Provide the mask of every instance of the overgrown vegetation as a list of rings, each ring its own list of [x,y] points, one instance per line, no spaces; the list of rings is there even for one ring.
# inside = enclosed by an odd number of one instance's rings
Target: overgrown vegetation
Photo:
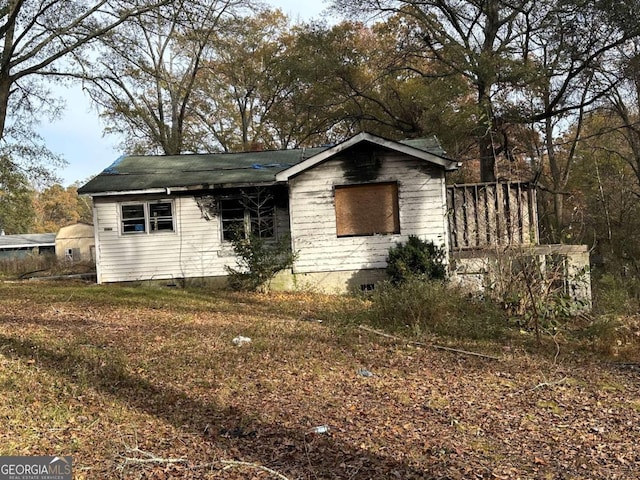
[[[25,256],[22,258],[6,258],[0,259],[0,278],[15,278],[29,273],[48,270],[56,267],[58,263],[57,258],[54,254],[44,255],[30,254]]]
[[[441,281],[426,281],[418,276],[408,276],[400,285],[392,282],[379,285],[371,297],[371,307],[368,314],[368,321],[375,326],[393,330],[415,337],[421,337],[426,334],[434,334],[452,338],[500,340],[504,336],[508,323],[506,313],[492,302],[468,295],[456,287]]]
[[[535,255],[530,252],[496,252],[485,266],[488,270],[484,294],[472,293],[444,280],[433,280],[426,272],[430,272],[433,264],[444,268],[443,254],[431,244],[412,237],[409,242],[391,247],[388,262],[391,281],[377,285],[374,293],[368,297],[371,303],[364,320],[377,327],[416,338],[433,335],[457,339],[476,340],[485,339],[498,340],[533,334],[539,347],[546,341],[553,344],[556,357],[562,349],[582,348],[599,354],[631,356],[638,354],[640,330],[636,316],[640,310],[638,303],[633,297],[633,285],[628,285],[610,275],[598,276],[593,281],[594,297],[593,315],[587,305],[572,296],[572,288],[582,288],[588,279],[583,271],[572,271],[563,257],[550,255]]]
[[[621,315],[625,316],[637,314],[640,310],[640,281],[633,277],[627,277],[615,276],[610,273],[601,273],[597,271],[592,276],[594,307],[594,313],[601,315]]]
[[[269,283],[279,272],[291,267],[295,260],[296,255],[291,249],[288,237],[283,237],[276,240],[266,240],[254,234],[246,235],[235,235],[232,243],[236,258],[237,268],[225,266],[228,275],[227,282],[232,290],[251,291],[256,291],[260,289],[268,289]]]
[[[73,262],[61,261],[53,254],[29,254],[21,258],[8,258],[0,259],[0,279],[14,279],[75,274],[95,272],[95,264],[91,262]]]
[[[521,252],[496,252],[495,256],[488,260],[489,267],[486,289],[487,294],[500,303],[519,327],[534,331],[539,343],[544,332],[553,336],[578,314],[589,310],[591,306],[584,300],[573,294],[572,289],[586,288],[586,284],[589,280],[589,273],[584,271],[570,272],[566,258],[560,255],[539,255],[525,250]]]

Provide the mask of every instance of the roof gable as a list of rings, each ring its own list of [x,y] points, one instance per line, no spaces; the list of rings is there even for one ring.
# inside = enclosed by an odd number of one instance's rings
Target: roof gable
[[[433,136],[431,140],[425,139],[409,140],[401,142],[392,141],[367,133],[361,133],[339,144],[325,150],[284,170],[276,175],[277,181],[287,181],[291,178],[361,143],[365,143],[377,146],[382,148],[411,156],[442,167],[446,170],[454,170],[458,168],[458,163],[443,156],[444,152],[437,141]]]

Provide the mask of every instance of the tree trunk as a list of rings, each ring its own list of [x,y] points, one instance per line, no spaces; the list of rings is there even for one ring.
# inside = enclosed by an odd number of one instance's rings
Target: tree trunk
[[[486,1],[485,10],[486,16],[483,28],[484,40],[476,71],[479,114],[479,126],[478,143],[480,159],[480,178],[482,182],[496,182],[495,167],[496,152],[494,146],[493,136],[495,121],[491,95],[492,88],[495,84],[497,76],[496,67],[496,55],[494,43],[499,29],[500,21],[500,9],[499,2],[492,0]]]
[[[492,136],[494,120],[493,115],[493,110],[490,97],[491,80],[479,79],[477,87],[478,91],[478,101],[479,119],[477,139],[479,151],[480,171],[480,178],[481,182],[496,182],[495,167],[495,153],[493,140]]]
[[[0,139],[4,138],[4,132],[6,124],[6,120],[8,111],[9,97],[10,97],[12,81],[8,73],[3,68],[0,72]]]
[[[496,182],[495,167],[495,159],[492,140],[489,133],[486,136],[479,138],[480,164],[480,178],[481,182]]]
[[[19,7],[22,5],[14,0],[10,0],[7,12],[7,22],[6,31],[4,35],[3,50],[0,56],[0,139],[4,139],[4,133],[8,111],[8,106],[13,80],[11,77],[11,59],[14,46],[15,24]]]

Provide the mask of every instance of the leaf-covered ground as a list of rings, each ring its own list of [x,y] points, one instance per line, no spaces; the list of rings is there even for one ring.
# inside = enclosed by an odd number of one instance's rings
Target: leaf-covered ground
[[[356,328],[361,301],[301,294],[242,295],[217,292],[31,283],[0,283],[0,455],[72,455],[76,479],[132,478],[397,479],[623,479],[640,478],[640,371],[631,366],[562,351],[555,365],[553,355],[530,353],[514,345],[483,344],[485,351],[501,357],[497,361],[407,344]],[[253,342],[237,347],[231,340],[241,334]],[[353,314],[353,325],[344,324],[345,311]],[[332,321],[333,312],[340,312],[341,322]],[[329,431],[315,433],[320,425]]]

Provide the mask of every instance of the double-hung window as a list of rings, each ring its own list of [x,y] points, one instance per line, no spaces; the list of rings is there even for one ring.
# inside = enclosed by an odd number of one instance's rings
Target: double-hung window
[[[124,234],[133,234],[154,233],[166,231],[174,231],[173,206],[173,202],[169,201],[156,201],[152,202],[145,202],[121,204],[121,232]]]
[[[240,235],[248,238],[250,234],[261,238],[273,238],[275,235],[275,206],[273,196],[269,194],[260,194],[250,195],[244,194],[244,195],[229,197],[220,199],[220,215],[222,226],[222,232],[223,240],[230,241]]]
[[[160,202],[156,203],[148,203],[149,223],[150,232],[170,231],[174,231],[173,220],[173,206],[171,202]]]

